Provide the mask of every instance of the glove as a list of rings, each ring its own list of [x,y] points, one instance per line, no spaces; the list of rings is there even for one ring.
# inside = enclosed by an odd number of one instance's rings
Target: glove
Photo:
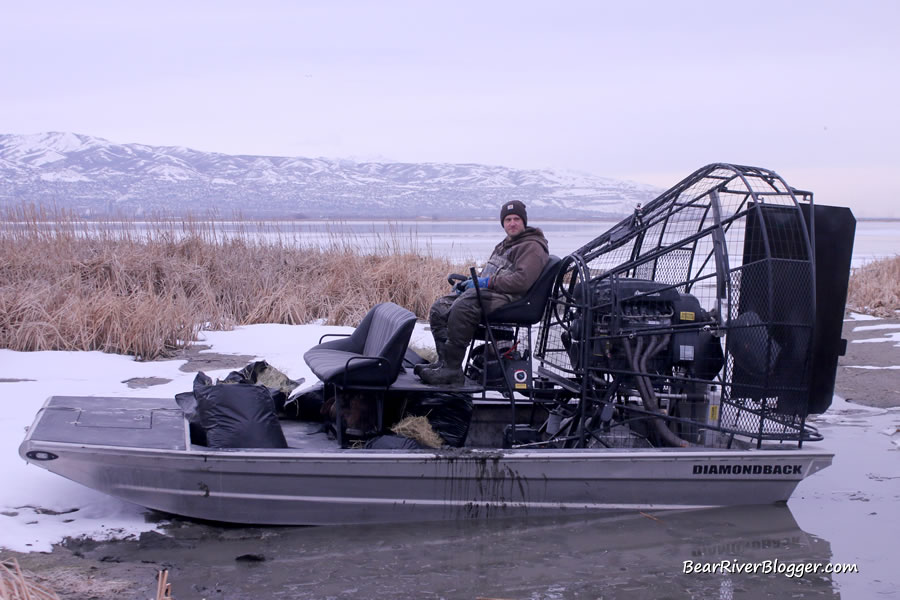
[[[478,277],[477,280],[479,288],[484,289],[488,288],[490,277]],[[474,287],[474,282],[472,279],[468,279],[465,283],[465,289],[470,289]]]

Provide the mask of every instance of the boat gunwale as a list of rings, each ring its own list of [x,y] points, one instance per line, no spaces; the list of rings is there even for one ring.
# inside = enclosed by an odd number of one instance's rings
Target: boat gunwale
[[[834,452],[796,447],[778,448],[767,447],[757,448],[713,449],[701,447],[675,448],[589,448],[505,449],[497,447],[475,447],[428,449],[344,449],[336,447],[327,451],[298,448],[212,448],[190,444],[188,420],[184,418],[185,449],[155,448],[41,440],[32,438],[41,420],[49,410],[69,410],[62,407],[49,407],[52,395],[40,409],[19,447],[19,454],[27,463],[40,462],[26,457],[32,445],[39,445],[41,450],[48,451],[128,455],[136,457],[166,457],[228,463],[246,460],[300,462],[312,461],[342,463],[388,461],[397,463],[460,462],[482,463],[488,461],[517,463],[527,461],[555,462],[572,461],[581,463],[593,461],[666,462],[732,460],[773,460],[786,459],[810,461],[810,467],[817,460],[833,461]],[[799,476],[800,480],[826,467],[818,467]]]
[[[495,459],[507,459],[520,460],[540,458],[557,460],[598,458],[628,460],[638,457],[649,459],[729,458],[758,456],[762,458],[834,458],[834,453],[826,450],[753,448],[747,449],[665,448],[635,448],[626,450],[615,448],[580,448],[535,450],[529,449],[474,448],[420,449],[344,449],[336,448],[332,451],[312,451],[299,448],[275,448],[265,449],[225,448],[217,449],[193,445],[187,449],[166,449],[50,441],[31,439],[30,432],[20,446],[24,447],[27,443],[38,444],[47,449],[98,450],[119,453],[155,455],[178,455],[222,459],[276,459],[288,457],[300,457],[317,460],[330,459],[345,461],[347,457],[356,457],[373,460],[382,458],[418,461],[427,458],[450,460],[470,460],[479,461]]]

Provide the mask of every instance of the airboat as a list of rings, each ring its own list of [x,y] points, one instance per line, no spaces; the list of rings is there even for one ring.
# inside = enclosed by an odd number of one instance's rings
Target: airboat
[[[831,464],[834,455],[810,447],[823,437],[806,419],[830,407],[838,358],[845,348],[840,338],[855,223],[848,208],[814,205],[812,193],[794,189],[770,169],[716,163],[703,167],[571,255],[551,261],[541,279],[522,301],[485,316],[479,340],[470,348],[465,386],[437,391],[417,381],[401,362],[411,327],[401,308],[375,308],[349,339],[323,342],[304,356],[335,400],[334,437],[318,423],[283,418],[277,421],[285,440],[279,447],[213,447],[200,443],[189,417],[175,399],[51,396],[39,412],[18,452],[26,461],[105,493],[166,513],[221,522],[292,525],[347,524],[702,508],[786,502],[799,482]],[[404,407],[438,392],[465,402],[469,408],[464,439],[453,448],[352,448],[352,438],[382,434]],[[348,421],[347,400],[355,395],[370,399],[379,408],[376,431],[356,432]]]

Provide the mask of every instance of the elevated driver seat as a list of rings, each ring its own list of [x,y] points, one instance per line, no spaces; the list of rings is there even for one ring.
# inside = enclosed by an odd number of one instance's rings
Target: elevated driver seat
[[[551,255],[537,280],[522,298],[483,316],[469,349],[465,370],[466,376],[473,381],[480,381],[485,390],[515,391],[533,397],[531,364],[533,343],[532,327],[542,319],[546,305],[562,263],[559,257]],[[511,376],[508,383],[503,373],[504,367]],[[497,361],[498,352],[504,360]],[[485,343],[476,346],[477,340]]]

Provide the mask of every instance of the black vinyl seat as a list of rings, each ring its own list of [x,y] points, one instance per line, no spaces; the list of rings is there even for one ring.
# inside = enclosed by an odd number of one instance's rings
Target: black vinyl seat
[[[381,431],[383,410],[384,394],[396,381],[402,369],[403,361],[416,321],[415,313],[389,302],[376,305],[366,315],[352,334],[326,342],[321,341],[327,336],[320,337],[320,343],[307,351],[302,357],[313,372],[324,384],[323,393],[327,394],[329,387],[334,391],[335,407],[335,431],[339,444],[344,448],[346,441],[344,421],[342,413],[341,391],[366,390],[375,391],[377,414],[377,429]]]
[[[562,262],[559,257],[551,255],[541,274],[523,298],[503,306],[488,315],[488,320],[492,325],[511,325],[526,326],[533,325],[540,321],[543,315],[545,307]]]
[[[365,316],[358,327],[349,336],[316,345],[304,354],[304,360],[313,372],[323,383],[339,385],[343,387],[364,386],[382,386],[386,388],[393,384],[401,370],[402,364],[416,320],[414,313],[393,303],[376,304]]]

